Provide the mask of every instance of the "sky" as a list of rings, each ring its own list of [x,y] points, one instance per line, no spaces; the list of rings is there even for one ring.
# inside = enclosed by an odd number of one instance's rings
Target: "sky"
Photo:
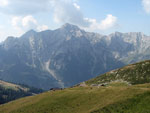
[[[68,23],[76,25],[83,29],[87,31],[100,33],[101,34],[110,34],[117,31],[120,32],[142,32],[147,35],[150,35],[150,0],[0,0],[0,42],[5,40],[8,36],[12,36],[19,37],[28,30],[33,29],[40,32],[41,31],[49,29],[53,30],[58,28],[62,26],[63,24]]]

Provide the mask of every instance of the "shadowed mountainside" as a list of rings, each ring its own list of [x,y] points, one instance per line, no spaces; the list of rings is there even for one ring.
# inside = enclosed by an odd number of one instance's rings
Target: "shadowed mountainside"
[[[26,84],[38,88],[49,89],[53,87],[68,87],[79,83],[114,69],[119,68],[127,64],[146,59],[150,59],[150,37],[143,34],[139,32],[135,33],[122,33],[116,32],[109,35],[108,36],[95,33],[86,32],[78,27],[74,25],[68,24],[64,24],[61,28],[54,30],[49,30],[38,32],[31,30],[27,32],[19,38],[12,37],[8,37],[0,46],[0,79],[11,82],[16,83]]]

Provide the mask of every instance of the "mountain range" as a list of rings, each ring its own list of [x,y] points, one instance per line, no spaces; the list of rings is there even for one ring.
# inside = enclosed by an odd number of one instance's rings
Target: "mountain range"
[[[139,63],[131,64],[126,66],[106,73],[97,77],[81,83],[73,87],[48,91],[45,92],[37,95],[19,99],[5,104],[4,105],[0,105],[0,112],[3,113],[31,113],[29,112],[36,113],[150,113],[150,105],[149,107],[150,99],[150,76],[149,78],[150,72],[150,60],[146,60],[148,61],[137,62]]]
[[[8,37],[4,42],[0,43],[0,79],[3,80],[15,83],[20,83],[39,88],[48,89],[54,87],[68,87],[79,83],[84,81],[95,77],[111,70],[116,69],[128,64],[147,59],[150,59],[150,36],[147,36],[140,32],[136,32],[124,33],[116,32],[109,35],[103,35],[96,33],[87,32],[81,29],[78,26],[72,25],[68,23],[55,30],[49,30],[38,32],[31,30],[27,32],[20,37]]]

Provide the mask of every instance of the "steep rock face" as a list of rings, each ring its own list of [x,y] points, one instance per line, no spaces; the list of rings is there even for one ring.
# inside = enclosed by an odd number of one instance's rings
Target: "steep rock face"
[[[114,33],[108,36],[111,37],[109,46],[112,52],[113,54],[114,52],[115,57],[124,62],[125,64],[134,63],[138,61],[145,60],[145,59],[149,59],[150,57],[150,36],[147,36],[140,32],[121,33],[118,32]]]
[[[40,88],[48,89],[52,87],[67,87],[89,79],[106,72],[120,67],[124,65],[124,63],[130,63],[136,61],[145,59],[150,58],[149,53],[149,47],[150,37],[146,36],[141,33],[119,33],[117,32],[108,36],[101,35],[99,34],[86,32],[82,30],[76,26],[69,24],[65,24],[60,28],[52,31],[50,30],[39,32],[35,32],[34,30],[30,30],[19,38],[10,37],[4,42],[0,46],[0,79],[6,80],[12,82],[21,83]],[[144,53],[146,55],[139,56]]]

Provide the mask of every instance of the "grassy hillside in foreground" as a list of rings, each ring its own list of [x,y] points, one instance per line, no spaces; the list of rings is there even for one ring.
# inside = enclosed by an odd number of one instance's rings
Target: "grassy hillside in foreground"
[[[146,113],[150,108],[149,104],[150,102],[150,84],[138,85],[131,86],[121,85],[114,85],[118,83],[113,83],[113,85],[110,84],[110,85],[103,87],[88,87],[90,86],[84,87],[79,87],[69,88],[64,90],[47,92],[34,96],[32,96],[24,98],[14,101],[8,103],[0,106],[0,113],[102,113],[113,113],[108,111],[114,111],[118,113],[129,113],[129,111],[125,108],[130,108],[130,112],[135,113]],[[116,110],[116,106],[118,107]]]
[[[93,111],[92,113],[150,113],[150,105],[149,107],[150,101],[150,92],[145,92],[147,93],[144,93],[140,95],[138,95],[130,99],[128,99],[124,101],[118,102],[113,104],[107,105],[109,106],[104,107],[101,109]]]
[[[150,60],[146,60],[148,61],[144,61],[137,63],[128,65],[122,68],[108,72],[102,75],[92,79],[88,81],[86,81],[86,84],[90,85],[94,84],[98,84],[107,83],[114,81],[120,81],[129,82],[127,83],[134,85],[132,84],[137,84],[150,83]]]
[[[0,106],[0,113],[150,113],[150,83],[148,83],[150,78],[149,79],[150,73],[150,61],[146,61],[142,62],[126,66],[120,69],[115,70],[93,79],[82,83],[77,86],[71,88],[63,89],[65,90],[50,91],[37,95],[23,98],[16,100]],[[107,83],[107,85],[101,86],[102,83]]]

